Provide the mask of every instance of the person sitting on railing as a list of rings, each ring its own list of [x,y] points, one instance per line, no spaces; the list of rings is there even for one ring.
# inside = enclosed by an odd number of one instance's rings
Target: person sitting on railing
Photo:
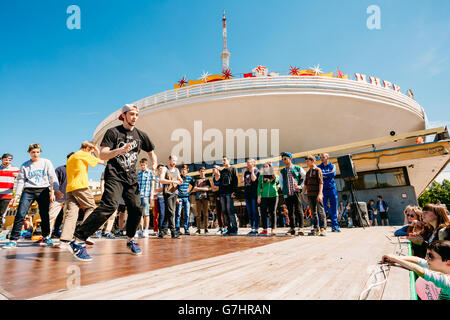
[[[408,236],[409,234],[410,233],[415,231],[416,221],[423,221],[422,215],[422,211],[420,207],[408,205],[404,210],[405,220],[404,226],[394,232],[394,236],[399,237],[404,236]]]
[[[414,272],[425,280],[433,283],[436,287],[441,288],[439,300],[450,300],[450,241],[448,240],[434,240],[427,249],[426,260],[416,256],[406,256],[384,255],[382,258],[382,262],[392,263],[396,263],[405,268]]]
[[[412,232],[408,235],[408,239],[414,244],[413,248],[416,256],[424,258],[425,250],[430,242],[431,243],[434,239],[439,239],[439,235],[440,231],[450,226],[450,222],[447,216],[447,212],[445,208],[441,207],[431,204],[426,204],[423,209],[423,221],[421,222],[419,221],[414,223],[416,231]]]

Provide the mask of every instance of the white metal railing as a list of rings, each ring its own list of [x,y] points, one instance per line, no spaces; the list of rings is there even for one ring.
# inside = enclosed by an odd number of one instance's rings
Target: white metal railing
[[[424,112],[422,107],[414,100],[402,93],[389,88],[380,87],[367,83],[354,80],[316,76],[279,76],[275,77],[257,77],[233,79],[213,82],[183,87],[162,92],[137,101],[133,103],[139,107],[141,112],[147,110],[151,109],[165,103],[177,102],[195,97],[212,95],[239,91],[278,88],[291,89],[305,89],[334,91],[343,93],[371,95],[386,99],[391,99],[416,113],[424,118]],[[94,138],[99,131],[118,119],[120,112],[120,108],[101,122],[94,132]]]

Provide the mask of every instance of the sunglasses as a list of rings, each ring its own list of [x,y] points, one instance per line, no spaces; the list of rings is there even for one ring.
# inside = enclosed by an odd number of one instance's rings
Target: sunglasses
[[[408,217],[414,218],[415,216],[415,214],[406,214],[407,218]]]
[[[282,160],[285,161],[289,159],[288,157],[283,157]]]

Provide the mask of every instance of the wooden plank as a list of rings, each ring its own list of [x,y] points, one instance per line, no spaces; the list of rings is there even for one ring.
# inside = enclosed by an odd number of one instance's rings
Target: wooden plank
[[[372,227],[368,228],[343,229],[342,233],[330,233],[325,237],[298,237],[236,252],[186,263],[85,286],[76,290],[48,294],[35,298],[44,299],[221,299],[358,299],[360,294],[364,289],[372,268],[377,264],[383,254],[394,251],[396,244],[385,236],[393,234],[394,227]]]
[[[18,249],[0,250],[0,282],[4,290],[11,293],[18,299],[28,298],[57,290],[67,289],[67,281],[73,273],[73,268],[79,268],[81,285],[86,285],[158,269],[202,259],[226,254],[287,239],[283,237],[236,237],[223,238],[219,236],[182,236],[181,239],[159,239],[155,237],[137,240],[144,253],[140,256],[130,255],[125,239],[110,240],[104,239],[98,240],[94,246],[87,248],[94,260],[90,262],[80,262],[74,259],[70,253],[63,249],[41,247],[28,241],[19,241]]]

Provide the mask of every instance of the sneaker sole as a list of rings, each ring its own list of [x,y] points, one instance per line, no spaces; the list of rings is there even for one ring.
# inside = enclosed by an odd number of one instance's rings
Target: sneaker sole
[[[80,261],[89,262],[87,261],[92,261],[92,258],[86,259],[79,258],[74,252],[71,246],[70,245],[69,243],[66,248],[72,255],[74,258]]]
[[[131,251],[131,248],[127,246],[128,248],[129,249],[130,249],[131,254],[136,255],[141,255],[142,254],[142,250],[139,252],[135,252]]]

